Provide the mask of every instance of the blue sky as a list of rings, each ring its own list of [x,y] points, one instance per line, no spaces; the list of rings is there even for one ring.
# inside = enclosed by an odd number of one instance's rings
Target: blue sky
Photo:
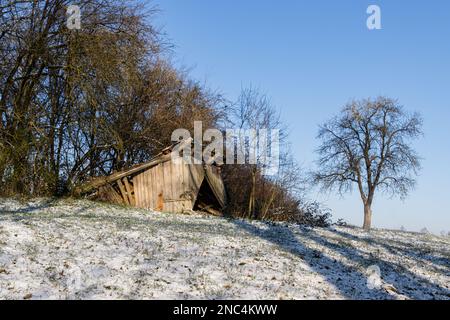
[[[315,138],[318,126],[338,112],[345,103],[352,99],[385,95],[395,98],[409,110],[418,111],[423,115],[425,136],[414,145],[424,160],[417,187],[404,202],[378,195],[374,203],[373,225],[377,227],[398,228],[402,225],[409,230],[419,230],[424,227],[434,232],[450,229],[450,23],[450,1],[357,1],[319,1],[207,0],[153,0],[160,10],[157,21],[174,44],[174,59],[179,66],[189,67],[194,78],[219,91],[232,100],[236,98],[242,87],[255,86],[270,96],[272,101],[281,111],[283,118],[290,128],[290,137],[296,159],[306,167],[313,167],[314,151],[319,143]],[[310,191],[310,198],[322,201],[333,210],[334,219],[341,218],[358,225],[362,224],[362,204],[356,192],[341,198],[332,194],[325,195],[314,189]],[[366,9],[371,4],[380,5],[382,30],[368,30],[366,26]]]

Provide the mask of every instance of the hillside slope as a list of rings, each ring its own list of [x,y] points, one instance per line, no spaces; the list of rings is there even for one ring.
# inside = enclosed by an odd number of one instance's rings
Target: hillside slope
[[[24,203],[8,199],[0,199],[0,299],[49,299],[95,299],[99,298],[140,299],[404,299],[450,299],[450,238],[395,231],[375,230],[368,235],[358,228],[342,227],[308,229],[294,225],[231,220],[213,217],[169,214],[121,207],[80,200],[37,200]],[[373,275],[368,278],[370,271],[379,269],[382,280]]]

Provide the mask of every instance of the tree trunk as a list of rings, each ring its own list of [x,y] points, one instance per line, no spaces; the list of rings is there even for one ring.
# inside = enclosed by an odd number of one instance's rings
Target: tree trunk
[[[367,203],[365,203],[364,206],[364,218],[363,229],[366,231],[370,231],[371,225],[372,212],[371,208],[371,204]]]

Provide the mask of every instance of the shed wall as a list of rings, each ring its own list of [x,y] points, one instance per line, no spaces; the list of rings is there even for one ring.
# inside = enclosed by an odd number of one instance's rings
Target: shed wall
[[[139,174],[133,178],[134,191],[136,200],[136,206],[142,208],[154,209],[159,211],[178,212],[182,212],[185,210],[192,210],[199,190],[202,182],[205,177],[203,166],[181,163],[176,163],[172,161],[166,161]]]

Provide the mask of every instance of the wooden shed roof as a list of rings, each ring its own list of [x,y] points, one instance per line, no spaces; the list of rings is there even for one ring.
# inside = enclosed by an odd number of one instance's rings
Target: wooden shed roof
[[[157,155],[148,162],[136,165],[126,170],[120,171],[104,177],[98,177],[80,186],[75,189],[75,194],[80,195],[87,194],[92,192],[103,186],[112,184],[124,178],[134,176],[172,159],[172,153],[175,146],[179,145],[180,149],[193,142],[193,138],[191,138],[176,143],[164,149]],[[223,182],[213,171],[211,165],[204,165],[205,175],[204,173],[205,178],[220,206],[224,208],[226,199],[225,191],[223,186]]]

